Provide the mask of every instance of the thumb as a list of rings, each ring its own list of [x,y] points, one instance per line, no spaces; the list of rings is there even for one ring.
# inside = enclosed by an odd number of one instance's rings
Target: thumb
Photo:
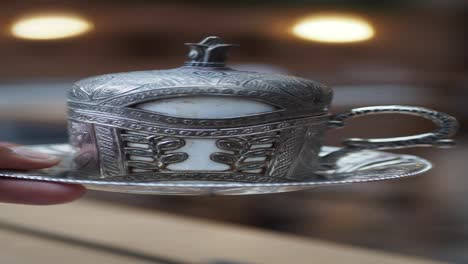
[[[9,169],[28,170],[32,170],[50,167],[55,165],[59,163],[59,159],[56,157],[51,155],[30,150],[23,147],[12,147],[8,148],[6,147],[0,146],[0,169]]]

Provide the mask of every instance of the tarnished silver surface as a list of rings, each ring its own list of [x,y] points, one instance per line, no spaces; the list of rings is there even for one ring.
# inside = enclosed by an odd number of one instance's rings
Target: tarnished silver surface
[[[259,183],[212,181],[202,181],[198,179],[188,180],[172,180],[173,175],[167,174],[149,173],[136,175],[132,174],[116,176],[103,179],[98,179],[91,174],[85,176],[72,169],[73,149],[69,144],[57,144],[55,145],[48,145],[26,146],[28,148],[58,156],[63,159],[59,165],[48,169],[28,172],[10,171],[0,171],[0,177],[6,177],[68,183],[85,185],[87,188],[106,191],[150,194],[181,195],[234,195],[271,193],[293,191],[309,189],[313,187],[367,182],[401,178],[416,175],[427,171],[432,167],[429,162],[419,157],[368,150],[359,150],[342,152],[341,156],[335,156],[333,170],[322,172],[309,171],[310,179],[293,182]],[[337,150],[337,148],[323,147],[319,156],[326,156],[330,153]]]
[[[421,146],[448,146],[452,141],[446,139],[455,133],[458,124],[453,117],[431,110],[417,107],[397,106],[378,106],[359,108],[331,117],[328,111],[332,98],[332,89],[311,80],[290,76],[250,72],[237,71],[225,66],[226,51],[233,45],[223,43],[218,37],[209,37],[198,43],[190,43],[189,61],[181,68],[166,70],[159,70],[109,74],[85,79],[77,82],[70,91],[68,98],[68,114],[70,131],[70,142],[76,151],[72,164],[77,177],[100,179],[114,179],[119,175],[140,177],[142,171],[174,180],[218,181],[261,183],[294,182],[317,179],[309,172],[318,170],[327,171],[335,169],[335,158],[351,149],[376,149]],[[417,115],[434,121],[439,127],[436,131],[415,136],[385,139],[350,139],[345,142],[346,149],[336,154],[330,155],[319,161],[318,153],[322,144],[323,136],[327,129],[342,126],[345,119],[356,116],[378,113],[397,113]],[[275,107],[275,111],[228,118],[185,118],[136,108],[141,103],[194,96],[225,97],[259,101]],[[191,156],[181,150],[188,139],[213,139],[218,149],[208,157],[213,162],[227,165],[229,169],[223,171],[171,170],[171,164],[184,162]],[[128,157],[140,157],[136,162]],[[145,147],[134,147],[139,144]]]

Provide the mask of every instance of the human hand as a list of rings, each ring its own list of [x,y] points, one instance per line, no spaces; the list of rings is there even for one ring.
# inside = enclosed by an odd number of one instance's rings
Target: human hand
[[[40,205],[46,205],[64,203],[72,201],[79,198],[84,194],[85,188],[79,185],[23,180],[16,179],[0,178],[0,202],[25,204]],[[27,150],[20,148],[16,148],[14,144],[0,142],[0,169],[29,170],[33,170],[45,168],[53,166],[59,163],[59,159],[53,156],[46,154]]]

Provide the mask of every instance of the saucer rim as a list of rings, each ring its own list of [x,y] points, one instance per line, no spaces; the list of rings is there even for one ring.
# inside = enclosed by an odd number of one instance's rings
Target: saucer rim
[[[379,176],[376,174],[375,178],[354,179],[332,180],[327,180],[321,181],[313,180],[297,182],[262,183],[229,182],[195,183],[171,182],[167,181],[161,182],[142,182],[120,181],[85,180],[73,178],[62,178],[34,175],[34,171],[19,172],[8,170],[0,170],[0,177],[30,180],[53,182],[73,184],[104,186],[117,186],[140,187],[182,188],[231,188],[254,187],[306,187],[321,186],[338,185],[370,182],[397,179],[418,175],[426,172],[432,169],[432,163],[425,159],[414,155],[409,155],[373,150],[361,150],[364,151],[370,151],[387,153],[399,157],[404,157],[408,159],[412,159],[422,164],[421,168],[415,171],[387,176]],[[65,145],[63,144],[42,144],[45,145]],[[336,147],[325,146],[323,147],[336,149]],[[328,174],[333,175],[334,173]]]

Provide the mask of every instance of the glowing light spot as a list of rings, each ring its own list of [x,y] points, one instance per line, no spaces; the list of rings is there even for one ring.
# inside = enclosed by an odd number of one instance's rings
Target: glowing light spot
[[[38,15],[26,17],[17,20],[11,27],[11,33],[16,37],[24,39],[37,40],[47,40],[68,38],[77,36],[85,33],[93,29],[93,24],[83,18],[74,15],[54,14],[47,15]]]
[[[345,43],[365,41],[372,38],[375,34],[374,29],[370,23],[364,19],[356,16],[330,14],[328,15],[320,15],[307,17],[297,22],[292,28],[292,33],[296,36],[305,40],[330,43]]]

